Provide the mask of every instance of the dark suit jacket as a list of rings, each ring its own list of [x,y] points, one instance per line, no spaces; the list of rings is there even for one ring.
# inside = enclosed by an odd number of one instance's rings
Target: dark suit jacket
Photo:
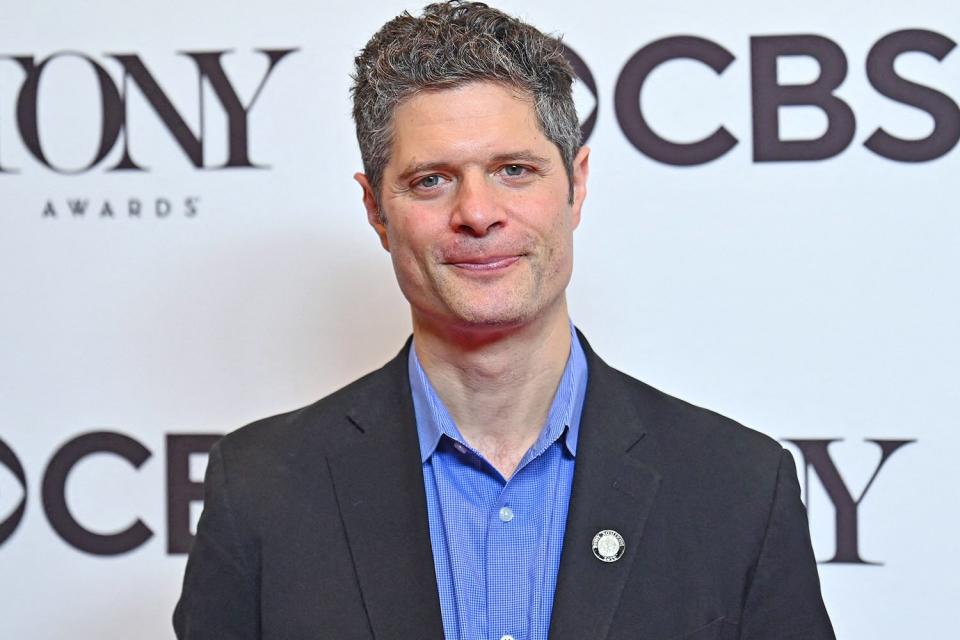
[[[573,487],[550,630],[550,640],[818,640],[835,638],[823,604],[793,459],[777,442],[716,414],[675,399],[605,365],[580,336],[587,354],[589,377],[578,445]],[[210,451],[205,504],[173,620],[180,640],[443,639],[443,630],[431,549],[423,479],[407,369],[408,345],[388,365],[308,407],[257,422],[226,436]],[[621,559],[609,564],[595,559],[591,548],[593,536],[603,528],[621,532],[627,547]]]

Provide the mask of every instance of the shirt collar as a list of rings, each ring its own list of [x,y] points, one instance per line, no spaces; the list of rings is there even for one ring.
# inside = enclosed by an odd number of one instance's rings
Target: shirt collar
[[[586,358],[572,323],[570,323],[571,346],[567,361],[545,423],[539,436],[521,461],[520,466],[539,455],[553,443],[565,434],[564,445],[571,456],[575,456],[588,373]],[[408,370],[417,426],[422,463],[433,454],[443,435],[463,445],[468,446],[442,401],[436,393],[416,354],[415,339],[409,351]]]

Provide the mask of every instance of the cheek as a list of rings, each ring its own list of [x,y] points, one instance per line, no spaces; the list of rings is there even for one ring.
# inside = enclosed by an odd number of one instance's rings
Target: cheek
[[[418,281],[423,279],[422,274],[426,267],[426,263],[430,254],[428,239],[421,234],[413,234],[409,228],[404,228],[394,225],[387,225],[387,235],[391,249],[391,256],[398,278],[409,281]]]
[[[566,212],[565,201],[558,200],[554,194],[546,193],[514,193],[504,207],[508,214],[508,218],[516,222],[526,231],[550,240],[563,226],[567,225],[569,216]]]
[[[408,254],[413,251],[417,243],[417,239],[411,232],[408,221],[398,222],[395,220],[387,224],[386,229],[387,237],[394,252],[401,254]]]
[[[551,223],[549,229],[545,231],[547,238],[546,242],[548,254],[548,261],[555,273],[561,273],[571,270],[573,259],[573,231],[574,227],[571,210],[565,207],[558,211]]]
[[[572,211],[565,201],[559,202],[554,199],[543,199],[538,205],[540,211],[544,212],[536,223],[547,244],[556,251],[561,251],[569,247],[572,237],[572,233],[574,228]]]

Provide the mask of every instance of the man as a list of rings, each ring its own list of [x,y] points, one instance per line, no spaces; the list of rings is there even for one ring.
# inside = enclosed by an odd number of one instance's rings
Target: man
[[[556,40],[481,3],[429,5],[420,19],[403,14],[376,33],[356,61],[354,113],[365,172],[357,175],[369,221],[390,256],[413,318],[413,338],[388,365],[305,409],[261,421],[227,436],[211,450],[204,508],[173,623],[180,639],[327,638],[583,639],[588,638],[815,640],[835,637],[823,605],[793,460],[775,441],[707,411],[682,403],[606,366],[570,324],[564,292],[572,271],[572,239],[586,194],[589,150],[581,145],[571,94],[572,73]]]

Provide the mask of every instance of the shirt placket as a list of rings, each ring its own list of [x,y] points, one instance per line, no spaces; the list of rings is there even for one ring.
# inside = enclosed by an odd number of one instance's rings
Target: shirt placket
[[[521,640],[528,637],[526,610],[527,606],[526,587],[528,581],[522,570],[529,564],[524,561],[524,537],[528,532],[524,521],[529,515],[517,500],[516,489],[518,477],[516,476],[504,486],[497,499],[491,506],[488,516],[486,554],[487,598],[487,639],[492,640]]]

